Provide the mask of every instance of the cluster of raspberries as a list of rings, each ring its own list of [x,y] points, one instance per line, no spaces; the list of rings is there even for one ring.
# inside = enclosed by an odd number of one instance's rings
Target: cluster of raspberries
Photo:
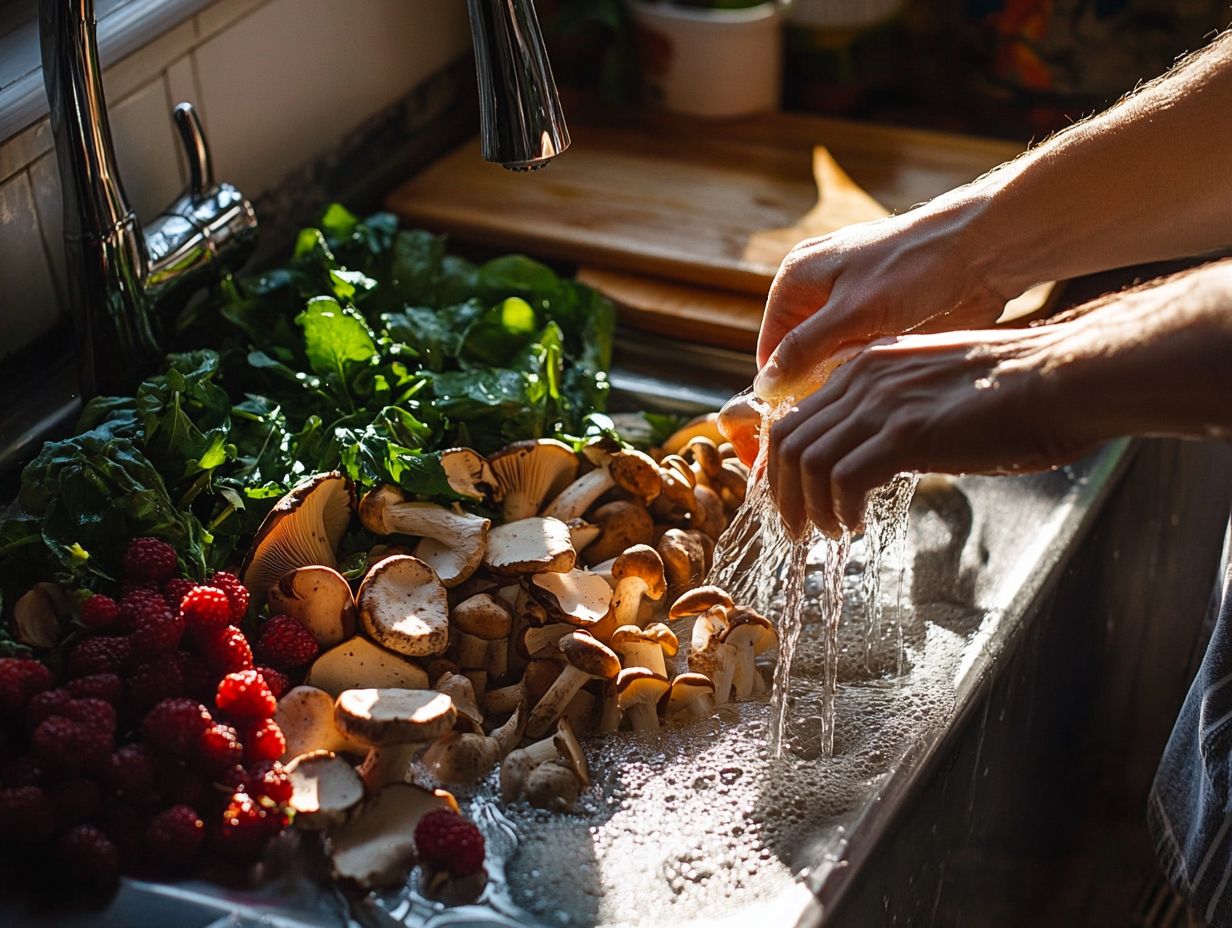
[[[123,559],[123,582],[118,598],[96,593],[80,602],[77,629],[50,663],[63,668],[59,678],[38,659],[0,658],[0,876],[27,882],[31,874],[55,871],[81,892],[104,893],[114,887],[122,870],[172,876],[189,872],[210,848],[217,858],[251,861],[288,822],[289,780],[279,761],[286,744],[274,717],[278,698],[291,683],[289,677],[317,656],[317,644],[305,628],[284,615],[267,620],[252,645],[241,628],[249,609],[249,592],[235,575],[218,571],[201,584],[181,577],[176,549],[160,539],[140,538],[130,542]]]

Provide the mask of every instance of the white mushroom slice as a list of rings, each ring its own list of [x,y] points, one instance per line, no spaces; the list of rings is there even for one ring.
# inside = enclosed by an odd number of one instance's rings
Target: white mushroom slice
[[[36,584],[16,601],[13,608],[13,622],[15,637],[19,642],[33,648],[53,648],[60,641],[60,618],[68,613],[68,599],[62,588],[51,582],[41,582]]]
[[[729,701],[736,662],[736,654],[734,646],[721,642],[721,636],[726,627],[726,609],[721,605],[716,605],[698,617],[693,626],[688,664],[690,671],[708,676],[715,684],[714,702],[716,706],[722,706]]]
[[[271,612],[285,614],[296,620],[308,630],[322,649],[332,648],[354,634],[356,619],[355,601],[348,581],[333,568],[320,565],[312,565],[296,569],[285,574],[267,592]]]
[[[536,807],[553,811],[569,811],[581,793],[581,784],[569,766],[558,761],[550,760],[535,767],[526,778],[523,791],[530,804]]]
[[[540,439],[516,442],[490,455],[488,462],[503,492],[503,520],[509,522],[537,515],[545,499],[554,497],[575,478],[579,465],[577,455],[567,445],[554,439]]]
[[[575,569],[562,573],[546,573],[533,575],[528,590],[544,608],[551,619],[585,628],[599,622],[608,612],[613,596],[612,589],[603,578],[584,570]]]
[[[414,830],[423,816],[439,809],[457,808],[444,796],[411,784],[391,784],[366,801],[349,821],[329,835],[329,847],[333,873],[336,878],[366,888],[401,886],[416,861]]]
[[[298,756],[287,765],[286,770],[292,789],[292,794],[289,804],[295,813],[295,826],[307,830],[322,830],[341,825],[364,797],[363,783],[351,764],[331,751],[320,750]]]
[[[348,526],[354,506],[354,491],[350,480],[337,471],[312,476],[293,488],[269,512],[259,528],[241,571],[243,583],[249,589],[254,605],[259,608],[266,600],[267,592],[282,576],[296,568],[313,565],[336,566],[336,550]]]
[[[323,653],[310,666],[304,682],[327,692],[334,698],[345,690],[366,686],[392,688],[427,689],[428,677],[425,671],[402,656],[380,647],[365,638],[355,636]]]
[[[660,676],[667,677],[666,658],[674,656],[678,650],[678,640],[675,634],[662,623],[655,623],[642,629],[634,625],[619,626],[608,641],[609,646],[621,656],[624,668],[643,667]]]
[[[686,714],[696,719],[707,718],[713,711],[715,686],[712,680],[704,675],[690,672],[676,676],[662,705],[666,717],[670,719]]]
[[[665,591],[664,564],[658,553],[648,545],[638,545],[626,551],[616,559],[612,572],[616,585],[612,601],[612,621],[615,626],[638,624],[639,610],[643,595],[654,600],[661,599]]]
[[[400,653],[415,657],[435,655],[443,652],[448,644],[448,602],[445,588],[431,568],[419,559],[408,556],[393,556],[382,561],[370,569],[360,588],[358,600],[360,618],[366,632],[382,645]]]
[[[660,700],[670,688],[670,683],[666,678],[643,667],[632,667],[621,670],[616,683],[617,700],[619,705],[631,722],[634,732],[659,731],[657,707]]]
[[[368,750],[366,746],[349,738],[337,728],[334,719],[334,696],[324,690],[308,685],[301,685],[291,689],[279,699],[275,719],[284,736],[286,747],[282,759],[286,763],[300,756],[320,751],[362,754]]]
[[[355,689],[343,692],[335,702],[335,723],[344,735],[371,748],[359,771],[368,790],[379,790],[387,784],[406,781],[410,765],[420,746],[452,729],[456,720],[456,710],[449,696],[432,690]]]
[[[624,450],[602,439],[587,446],[582,452],[597,466],[580,477],[564,489],[544,510],[544,515],[566,521],[582,517],[595,500],[617,485],[645,503],[653,499],[660,493],[661,484],[657,464],[647,455],[637,450]]]
[[[475,571],[482,561],[491,523],[489,519],[430,503],[410,501],[398,487],[383,485],[372,490],[360,501],[359,512],[362,525],[378,535],[402,534],[423,538],[415,548],[415,556],[430,562],[446,586],[453,587],[467,580]]]
[[[486,460],[474,450],[467,448],[453,448],[441,452],[439,460],[450,488],[459,495],[477,501],[489,496],[496,501],[501,500],[503,492],[496,476]]]
[[[620,669],[619,659],[615,653],[591,636],[581,631],[575,631],[560,638],[558,646],[567,663],[560,675],[535,706],[527,726],[527,736],[534,738],[541,737],[560,716],[577,691],[591,678],[610,679],[616,676]]]
[[[588,564],[596,564],[615,557],[634,545],[651,543],[653,537],[654,522],[646,507],[637,502],[626,500],[616,500],[597,507],[590,518],[601,530],[601,536],[586,548],[584,559]]]
[[[777,642],[777,634],[768,619],[753,610],[738,608],[729,613],[727,626],[720,635],[721,642],[735,649],[735,663],[732,685],[736,698],[744,699],[752,695],[759,675],[754,664],[755,655],[763,653]]]
[[[568,525],[558,519],[531,517],[497,526],[490,533],[483,565],[500,576],[514,576],[547,572],[564,572],[574,568],[577,554],[572,546]]]

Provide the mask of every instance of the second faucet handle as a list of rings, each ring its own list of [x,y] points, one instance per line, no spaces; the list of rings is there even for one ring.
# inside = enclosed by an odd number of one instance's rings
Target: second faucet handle
[[[190,176],[189,183],[189,195],[195,198],[204,195],[214,187],[213,166],[206,138],[194,106],[188,102],[180,102],[174,109],[173,118],[180,136],[188,163]]]

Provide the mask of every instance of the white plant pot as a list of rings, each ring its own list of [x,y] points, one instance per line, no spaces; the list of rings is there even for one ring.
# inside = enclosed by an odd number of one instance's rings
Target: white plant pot
[[[666,109],[683,114],[715,119],[748,116],[779,109],[781,99],[783,40],[781,13],[775,1],[744,9],[710,10],[637,0],[626,0],[637,28],[645,82],[651,98]]]

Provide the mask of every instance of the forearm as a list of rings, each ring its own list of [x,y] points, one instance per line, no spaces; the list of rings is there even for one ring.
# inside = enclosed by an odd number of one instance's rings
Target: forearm
[[[1232,261],[1222,261],[1165,279],[1160,283],[1113,296],[1104,303],[1070,322],[1039,329],[1044,339],[1040,383],[1054,408],[1074,410],[1072,424],[1084,443],[1126,435],[1161,435],[1232,438]]]
[[[960,245],[994,290],[1012,297],[1034,284],[1132,264],[1200,254],[1232,244],[1232,98],[1232,35],[1225,36],[1102,114],[1071,127],[988,176],[937,201],[936,208],[953,216]]]

